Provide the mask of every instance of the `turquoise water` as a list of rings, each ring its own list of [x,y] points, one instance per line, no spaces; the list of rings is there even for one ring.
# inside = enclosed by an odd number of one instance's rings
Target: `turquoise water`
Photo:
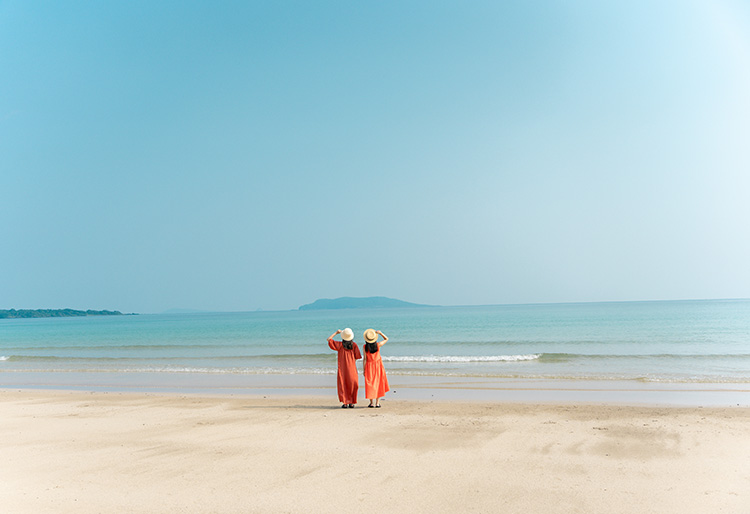
[[[12,383],[13,373],[34,373],[52,377],[68,372],[139,377],[156,374],[180,374],[197,377],[203,383],[224,375],[332,375],[336,368],[336,354],[328,349],[325,339],[337,329],[351,326],[359,343],[365,328],[381,329],[391,339],[382,352],[388,374],[396,376],[477,377],[524,379],[613,380],[679,383],[750,383],[750,300],[711,300],[701,301],[595,303],[401,309],[267,312],[0,320],[0,377],[3,383]]]

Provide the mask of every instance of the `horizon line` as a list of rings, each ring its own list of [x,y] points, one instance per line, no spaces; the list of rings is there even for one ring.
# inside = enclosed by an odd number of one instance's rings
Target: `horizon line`
[[[540,302],[474,304],[457,304],[451,305],[429,304],[415,304],[415,308],[444,308],[467,307],[500,307],[544,305],[567,305],[590,304],[631,303],[685,302],[718,301],[749,301],[750,297],[738,297],[728,298],[694,298],[672,299],[628,300],[605,300],[583,301]],[[142,314],[209,314],[232,313],[277,312],[286,312],[299,311],[299,307],[287,309],[267,309],[259,308],[251,310],[211,310],[189,309],[169,309],[157,312],[147,312]],[[394,309],[400,309],[405,307],[373,307],[377,310]],[[357,308],[319,309],[320,310],[360,310]],[[338,297],[342,298],[372,298],[370,297]],[[168,312],[182,310],[186,312]],[[408,303],[412,303],[405,300],[400,300]]]

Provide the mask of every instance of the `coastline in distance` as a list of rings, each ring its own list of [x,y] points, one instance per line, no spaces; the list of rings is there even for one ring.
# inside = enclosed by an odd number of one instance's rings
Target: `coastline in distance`
[[[62,317],[97,316],[120,315],[124,315],[121,311],[116,311],[100,310],[102,311],[90,310],[85,311],[70,309],[11,309],[9,310],[0,310],[0,319],[29,318]]]
[[[431,307],[431,305],[418,304],[386,297],[376,296],[374,297],[342,297],[334,299],[319,299],[311,303],[300,306],[298,310],[322,310],[345,309],[350,309],[395,308]]]

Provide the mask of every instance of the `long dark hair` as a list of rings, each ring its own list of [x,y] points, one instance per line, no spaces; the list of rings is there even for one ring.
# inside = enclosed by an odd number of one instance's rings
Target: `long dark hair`
[[[365,348],[366,352],[373,354],[378,352],[379,351],[379,347],[376,341],[372,343],[365,343]]]
[[[353,347],[353,341],[346,341],[342,340],[342,344],[343,348],[347,350],[351,350]]]

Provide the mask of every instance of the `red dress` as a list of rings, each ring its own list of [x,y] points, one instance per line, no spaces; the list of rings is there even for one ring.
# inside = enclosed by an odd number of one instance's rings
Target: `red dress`
[[[366,353],[364,369],[365,386],[367,399],[376,399],[384,396],[389,389],[387,378],[382,361],[381,352],[379,351],[375,353]]]
[[[356,343],[352,342],[352,349],[348,350],[343,348],[342,341],[336,341],[329,337],[328,344],[331,349],[338,352],[338,373],[337,382],[338,396],[340,401],[345,404],[357,404],[358,382],[358,374],[356,366],[356,360],[361,359],[361,353]]]

